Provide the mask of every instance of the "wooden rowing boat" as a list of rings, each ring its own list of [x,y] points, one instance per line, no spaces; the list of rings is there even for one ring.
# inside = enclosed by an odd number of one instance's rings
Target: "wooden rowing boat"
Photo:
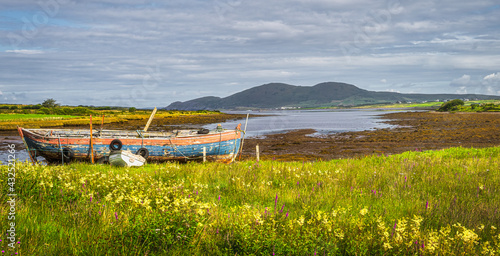
[[[106,130],[94,131],[91,138],[90,130],[56,129],[32,129],[18,128],[19,135],[24,139],[30,156],[34,159],[39,156],[44,157],[50,163],[56,162],[85,161],[91,161],[91,148],[94,158],[99,162],[108,162],[111,151],[127,150],[140,155],[149,161],[192,160],[203,159],[204,154],[207,160],[233,161],[238,153],[242,135],[241,124],[233,130],[222,129],[220,126],[213,130],[180,130],[169,132],[147,131]]]

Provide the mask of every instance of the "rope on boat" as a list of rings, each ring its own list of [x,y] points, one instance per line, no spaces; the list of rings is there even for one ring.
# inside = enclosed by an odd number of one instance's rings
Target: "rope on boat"
[[[169,137],[169,141],[172,146],[173,144],[174,149],[181,154],[184,158],[189,159],[197,159],[195,158],[191,158],[186,156],[179,150],[178,149],[176,145],[172,142],[170,138]]]
[[[194,157],[194,158],[186,156],[182,153],[172,141],[170,137],[169,140],[169,141],[172,146],[173,146],[175,151],[176,151],[186,159],[191,160],[195,159],[199,159],[201,157]],[[218,134],[220,134],[219,145],[217,155],[219,155],[220,154],[222,138],[222,131]],[[234,151],[233,149],[233,153],[234,155]],[[236,145],[236,143],[234,144]],[[236,146],[234,147],[236,148]]]
[[[64,154],[62,148],[60,137],[59,135],[58,138],[59,149],[61,153],[61,162],[64,166]]]
[[[218,149],[217,156],[220,156],[221,145],[222,137],[222,130],[220,133],[219,145]]]
[[[233,151],[233,155],[234,155],[231,160],[231,162],[234,162],[237,156],[238,151],[237,153],[236,149],[237,151],[237,143],[236,143],[238,135],[238,131],[243,132],[244,135],[245,133],[245,132],[239,129],[238,129],[236,130],[235,131],[235,141]]]

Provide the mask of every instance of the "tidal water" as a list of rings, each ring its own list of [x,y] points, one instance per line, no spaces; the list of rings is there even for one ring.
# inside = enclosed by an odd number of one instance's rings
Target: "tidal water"
[[[369,130],[381,128],[389,128],[393,126],[382,122],[380,115],[398,111],[372,110],[284,110],[282,111],[267,111],[257,112],[253,111],[243,112],[229,112],[232,113],[258,115],[265,115],[261,117],[253,117],[248,120],[246,136],[251,137],[256,137],[269,134],[284,133],[292,130],[303,129],[313,129],[317,132],[312,136],[334,133]],[[236,127],[241,122],[243,130],[245,126],[245,120],[236,120],[227,122],[222,124],[223,127],[228,129]],[[213,129],[218,124],[209,124],[203,128]]]
[[[318,136],[326,134],[354,131],[358,131],[392,127],[391,125],[384,123],[380,115],[397,111],[373,110],[284,110],[280,111],[248,111],[228,112],[243,114],[249,113],[252,115],[261,115],[263,116],[252,117],[248,119],[246,137],[256,137],[279,133],[300,129],[313,129],[317,132],[312,136]],[[0,132],[0,161],[5,164],[13,157],[9,155],[15,155],[17,160],[24,161],[29,158],[21,139],[17,134],[17,131]],[[222,123],[223,128],[229,129],[233,129],[241,122],[243,130],[245,126],[245,120],[233,120]],[[8,153],[8,145],[14,145],[15,149],[15,154]],[[213,129],[218,125],[216,124],[204,125],[204,128]]]

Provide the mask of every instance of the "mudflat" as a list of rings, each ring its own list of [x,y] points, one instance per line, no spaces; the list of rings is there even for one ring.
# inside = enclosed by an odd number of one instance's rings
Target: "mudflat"
[[[258,143],[260,149],[260,159],[267,160],[296,161],[326,160],[343,158],[360,157],[368,155],[395,154],[410,151],[434,150],[452,147],[488,147],[500,145],[500,112],[467,113],[463,112],[451,113],[434,112],[402,112],[386,114],[381,116],[389,124],[397,125],[397,128],[340,133],[316,137],[310,136],[316,131],[312,129],[292,131],[284,134],[274,134],[263,137],[246,139],[244,145],[242,159],[255,158],[255,147]]]

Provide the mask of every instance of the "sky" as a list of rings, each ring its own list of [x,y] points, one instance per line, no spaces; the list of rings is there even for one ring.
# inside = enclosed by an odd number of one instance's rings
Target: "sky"
[[[164,107],[175,101],[183,101],[206,96],[224,97],[259,85],[276,82],[307,86],[329,81],[349,83],[366,90],[408,93],[470,93],[500,95],[500,3],[496,0],[443,0],[439,1],[373,0],[176,0],[166,1],[142,0],[1,0],[0,5],[0,103],[38,104],[51,97],[63,105]]]

